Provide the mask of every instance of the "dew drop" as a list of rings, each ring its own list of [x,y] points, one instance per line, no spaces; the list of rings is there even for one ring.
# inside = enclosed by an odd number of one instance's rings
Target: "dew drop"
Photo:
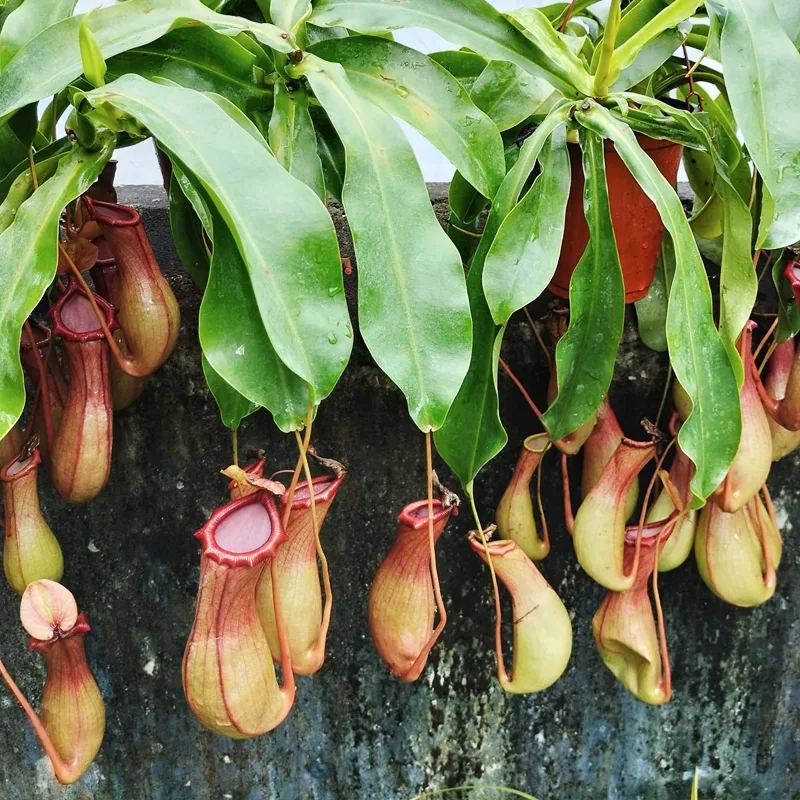
[[[342,287],[340,286],[334,286],[328,288],[328,293],[329,297],[333,297],[340,293],[342,291]]]
[[[401,85],[396,86],[396,91],[399,96],[406,99],[409,95],[409,90],[405,87]]]
[[[333,345],[337,343],[338,339],[335,333],[331,332],[327,335],[328,342]]]

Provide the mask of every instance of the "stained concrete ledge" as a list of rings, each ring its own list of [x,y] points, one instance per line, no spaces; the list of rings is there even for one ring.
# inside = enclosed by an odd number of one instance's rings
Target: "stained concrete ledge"
[[[692,562],[660,578],[676,693],[666,708],[647,707],[626,693],[603,665],[593,643],[589,622],[605,593],[577,567],[563,522],[556,460],[546,459],[544,487],[554,549],[541,568],[574,616],[574,652],[566,674],[552,689],[535,696],[506,696],[494,678],[490,593],[486,571],[464,541],[471,520],[466,512],[449,526],[439,544],[440,573],[450,621],[419,682],[403,686],[388,675],[370,643],[365,612],[370,580],[392,540],[401,507],[424,494],[424,440],[407,417],[402,396],[376,368],[360,343],[336,392],[323,406],[314,433],[319,450],[345,462],[351,472],[326,522],[323,539],[330,558],[335,599],[327,662],[320,674],[299,680],[296,707],[280,729],[255,741],[235,742],[206,732],[195,722],[182,697],[180,666],[197,590],[199,550],[192,534],[225,498],[225,481],[217,472],[229,463],[230,441],[203,382],[197,342],[198,295],[179,266],[169,237],[163,193],[155,188],[122,191],[122,199],[139,204],[159,258],[182,304],[183,325],[178,349],[133,408],[116,416],[112,475],[106,490],[89,506],[66,507],[41,477],[42,506],[66,553],[65,578],[92,622],[86,648],[108,706],[108,733],[97,761],[75,787],[58,788],[24,715],[6,692],[0,689],[0,794],[3,798],[121,800],[273,800],[406,800],[424,789],[473,783],[516,786],[544,800],[670,800],[688,798],[691,770],[700,767],[702,798],[800,798],[800,646],[798,567],[798,457],[776,464],[770,482],[783,524],[785,547],[776,596],[762,608],[744,611],[722,604],[703,586]],[[666,371],[665,358],[646,350],[628,325],[611,396],[627,433],[638,436],[638,420],[656,413]],[[510,383],[501,377],[502,409],[511,443],[478,480],[479,511],[488,521],[511,472],[521,440],[538,427]],[[0,654],[33,702],[38,702],[44,673],[40,658],[26,651],[16,595],[0,585]],[[545,364],[524,324],[513,321],[503,351],[538,400],[544,401]],[[263,412],[244,422],[239,448],[265,447],[275,468],[294,464],[294,442],[276,431]],[[437,211],[445,213],[443,189],[433,188]],[[457,484],[439,464],[444,481]]]

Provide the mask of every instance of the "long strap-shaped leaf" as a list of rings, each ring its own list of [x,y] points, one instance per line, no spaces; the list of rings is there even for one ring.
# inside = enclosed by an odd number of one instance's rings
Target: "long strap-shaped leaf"
[[[176,26],[185,26],[199,22],[231,35],[248,30],[271,49],[286,53],[293,51],[292,44],[281,36],[281,30],[273,25],[255,23],[240,17],[217,14],[197,0],[126,0],[128,1],[93,11],[87,23],[105,58],[154,41]],[[78,30],[84,15],[77,15],[48,27],[19,50],[0,74],[0,120],[22,106],[56,94],[83,72],[78,36]]]
[[[28,42],[46,28],[72,15],[75,5],[75,0],[27,0],[10,14],[3,25],[0,34],[0,69],[4,68],[14,55]]]
[[[269,108],[272,104],[273,91],[263,83],[264,71],[258,67],[258,58],[233,37],[223,35],[206,26],[193,26],[175,30],[155,41],[124,52],[108,60],[107,81],[131,72],[149,79],[165,78],[187,88],[221,94],[244,111],[251,112]]]
[[[311,0],[271,0],[270,5],[270,15],[273,23],[287,31],[291,31],[305,18],[311,13]]]
[[[291,174],[313,189],[324,203],[326,197],[325,182],[320,158],[317,151],[317,139],[309,111],[309,99],[306,90],[300,86],[289,88],[283,79],[277,79],[275,86],[275,95],[274,106],[269,125],[269,143],[278,162]]]
[[[576,430],[594,414],[606,395],[613,376],[616,355],[623,329],[625,304],[623,278],[610,211],[602,138],[588,129],[580,132],[585,181],[584,188],[584,211],[590,235],[589,243],[574,272],[570,284],[570,322],[568,331],[560,340],[556,349],[558,396],[542,418],[553,440],[558,440]]]
[[[566,128],[562,126],[552,134],[542,153],[541,172],[530,189],[504,220],[491,246],[484,265],[483,286],[488,304],[496,324],[505,324],[512,314],[539,296],[551,280],[558,262],[564,233],[566,206],[570,190],[571,172],[566,140]]]
[[[308,78],[316,96],[327,112],[346,148],[347,171],[342,200],[353,235],[358,271],[360,333],[376,362],[405,394],[412,418],[422,430],[437,430],[442,424],[468,370],[472,328],[462,265],[458,252],[436,219],[420,169],[405,135],[389,115],[360,97],[350,85],[343,68],[309,54],[297,68]]]
[[[0,438],[6,435],[22,413],[25,399],[24,380],[19,358],[20,333],[24,321],[39,301],[55,276],[60,216],[65,206],[88,188],[97,177],[112,154],[115,140],[110,134],[100,137],[98,151],[90,152],[77,145],[62,158],[55,174],[41,185],[33,195],[20,206],[13,223],[0,236],[0,359]]]
[[[552,58],[545,46],[529,39],[485,0],[358,0],[321,0],[315,4],[311,22],[325,26],[341,25],[364,32],[409,27],[421,27],[430,29],[450,41],[464,45],[492,59],[511,61],[526,70],[546,79],[568,97],[591,93],[591,84],[582,70],[573,69],[569,63]]]
[[[331,39],[313,46],[312,51],[322,59],[342,64],[353,88],[361,95],[414,127],[445,155],[452,164],[486,197],[493,198],[505,174],[505,167],[502,140],[495,125],[472,101],[469,94],[449,72],[427,56],[401,44],[377,37],[357,36],[343,39]]]
[[[745,186],[738,188],[732,176],[743,158],[741,147],[723,111],[712,98],[705,96],[706,113],[691,113],[634,93],[627,93],[627,97],[644,106],[653,105],[687,130],[694,131],[713,163],[714,189],[722,203],[723,242],[720,279],[720,306],[719,329],[740,388],[744,380],[744,368],[737,347],[738,338],[749,318],[756,298],[758,281],[751,259],[752,229],[753,225],[751,213],[742,195],[742,191],[750,192],[749,170],[745,169]]]
[[[674,244],[676,259],[676,270],[670,294],[667,318],[667,337],[672,366],[679,381],[692,399],[692,413],[681,428],[679,439],[682,448],[695,464],[696,472],[691,484],[694,495],[701,501],[709,496],[721,483],[737,450],[741,433],[741,419],[737,382],[723,342],[714,324],[711,294],[704,266],[679,199],[672,188],[637,142],[631,129],[616,121],[608,111],[592,102],[589,111],[576,111],[576,118],[582,126],[613,140],[617,151],[631,173],[657,208]]]
[[[284,432],[302,429],[311,399],[310,386],[287,368],[275,352],[262,321],[246,268],[233,236],[217,210],[209,203],[212,222],[213,253],[210,273],[200,312],[199,335],[204,354],[215,373],[239,395],[271,412],[277,426]],[[225,424],[241,404],[231,392],[214,392]]]
[[[796,100],[797,88],[800,84],[800,55],[785,31],[776,13],[772,0],[718,0],[727,9],[720,39],[721,58],[729,97],[736,119],[750,154],[774,203],[773,213],[762,214],[758,247],[775,250],[800,240],[800,114]]]
[[[204,354],[202,360],[203,373],[210,390],[218,406],[223,424],[231,430],[237,430],[243,419],[258,410],[259,406],[255,404],[240,394],[217,373],[210,364]]]
[[[317,404],[332,391],[348,360],[352,344],[336,234],[328,212],[311,189],[288,174],[275,160],[261,136],[235,107],[225,109],[210,97],[181,87],[160,85],[130,74],[85,96],[93,104],[110,103],[137,118],[169,152],[180,154],[181,162],[203,189],[231,231],[248,270],[262,321],[280,358],[293,371],[312,386]],[[229,113],[241,115],[236,121]]]
[[[514,168],[509,172],[495,198],[478,248],[473,258],[467,281],[473,325],[473,343],[469,371],[442,429],[434,435],[438,452],[457,475],[466,489],[471,492],[472,481],[478,473],[505,445],[507,437],[499,417],[497,381],[498,358],[504,328],[495,324],[484,296],[482,279],[487,253],[502,223],[517,203],[520,194],[535,165],[545,143],[553,131],[566,122],[568,110],[562,105],[549,115],[532,136],[525,141]]]

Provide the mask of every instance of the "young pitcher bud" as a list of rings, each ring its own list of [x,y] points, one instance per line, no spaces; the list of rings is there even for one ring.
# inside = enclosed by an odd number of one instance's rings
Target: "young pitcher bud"
[[[394,675],[407,682],[416,680],[424,668],[433,629],[435,604],[434,590],[430,570],[430,558],[427,501],[423,500],[405,506],[399,517],[399,524],[395,540],[373,579],[368,602],[368,612],[370,631],[378,653]],[[438,540],[454,509],[436,500],[433,504],[434,541]]]
[[[40,451],[35,447],[31,453],[24,452],[17,458],[7,463],[0,469],[5,517],[5,531],[3,551],[3,567],[7,582],[14,591],[21,595],[29,584],[40,579],[60,580],[63,573],[63,556],[58,542],[40,511],[37,482],[38,468],[41,463]]]
[[[41,714],[37,715],[6,670],[2,668],[3,676],[28,717],[53,767],[56,779],[66,785],[76,782],[92,763],[102,743],[105,729],[105,709],[102,696],[86,660],[83,639],[90,629],[84,614],[79,614],[74,598],[69,591],[59,584],[47,579],[30,583],[22,597],[20,615],[24,626],[31,636],[28,647],[42,655],[46,665],[46,678],[41,700]]]
[[[531,693],[546,689],[560,678],[567,666],[572,650],[572,627],[569,614],[558,595],[550,586],[530,559],[516,543],[509,540],[488,541],[486,549],[475,532],[469,538],[470,547],[487,563],[487,550],[497,575],[511,595],[513,619],[513,664],[511,674],[506,673],[502,652],[502,643],[497,640],[498,678],[503,690],[513,693]]]
[[[726,602],[743,607],[758,606],[773,596],[776,586],[776,571],[782,555],[782,538],[773,517],[759,495],[755,495],[745,507],[733,513],[726,513],[712,497],[700,511],[695,541],[695,555],[700,575],[711,591]]]
[[[496,515],[496,525],[502,539],[509,539],[517,543],[527,556],[535,560],[541,560],[548,554],[550,546],[548,537],[540,539],[537,529],[531,495],[531,481],[541,463],[542,458],[549,446],[549,438],[547,434],[537,434],[526,438],[510,482],[497,508]]]

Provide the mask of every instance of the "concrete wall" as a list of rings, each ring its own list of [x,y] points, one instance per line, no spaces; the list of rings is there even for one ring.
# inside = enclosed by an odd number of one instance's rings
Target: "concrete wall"
[[[419,682],[403,686],[388,675],[369,641],[365,608],[370,579],[394,537],[397,515],[404,504],[424,496],[424,439],[407,417],[402,397],[359,345],[335,395],[324,404],[314,431],[318,449],[346,463],[351,472],[325,524],[324,542],[331,561],[335,598],[327,664],[317,676],[299,679],[296,707],[280,729],[255,741],[234,742],[202,730],[184,704],[179,671],[197,590],[199,547],[191,535],[225,498],[225,481],[217,472],[230,461],[230,435],[221,425],[201,373],[196,327],[199,298],[179,267],[168,235],[163,196],[155,189],[122,195],[144,205],[144,217],[160,259],[181,301],[184,317],[179,347],[136,405],[116,418],[111,482],[97,500],[84,507],[65,506],[41,477],[44,511],[63,546],[67,566],[64,582],[74,591],[94,630],[87,638],[88,656],[107,702],[107,736],[97,761],[74,788],[57,788],[33,733],[15,702],[0,688],[0,795],[4,798],[154,799],[406,800],[425,789],[471,783],[515,785],[545,800],[688,798],[691,769],[700,766],[702,798],[800,798],[800,727],[798,547],[793,524],[798,518],[797,458],[776,465],[770,482],[783,521],[785,548],[777,595],[763,608],[746,611],[723,605],[703,586],[692,562],[661,578],[676,694],[665,708],[646,707],[625,693],[602,663],[591,636],[590,619],[605,593],[577,567],[563,523],[555,458],[545,461],[546,504],[552,528],[553,551],[541,568],[574,616],[574,653],[566,674],[552,689],[535,696],[505,696],[495,680],[488,573],[463,539],[471,523],[466,512],[447,528],[438,548],[442,584],[451,619]],[[639,418],[655,416],[667,366],[664,358],[644,349],[628,326],[611,395],[626,432],[637,437]],[[478,486],[482,516],[489,520],[510,474],[522,437],[538,428],[510,382],[501,378],[502,407],[512,443],[482,474]],[[18,599],[0,584],[0,654],[29,697],[37,703],[44,674],[40,658],[25,649],[26,638],[18,622]],[[542,402],[546,367],[523,323],[511,324],[504,354]],[[277,433],[264,413],[244,422],[239,447],[265,447],[275,468],[294,464],[294,441]]]

